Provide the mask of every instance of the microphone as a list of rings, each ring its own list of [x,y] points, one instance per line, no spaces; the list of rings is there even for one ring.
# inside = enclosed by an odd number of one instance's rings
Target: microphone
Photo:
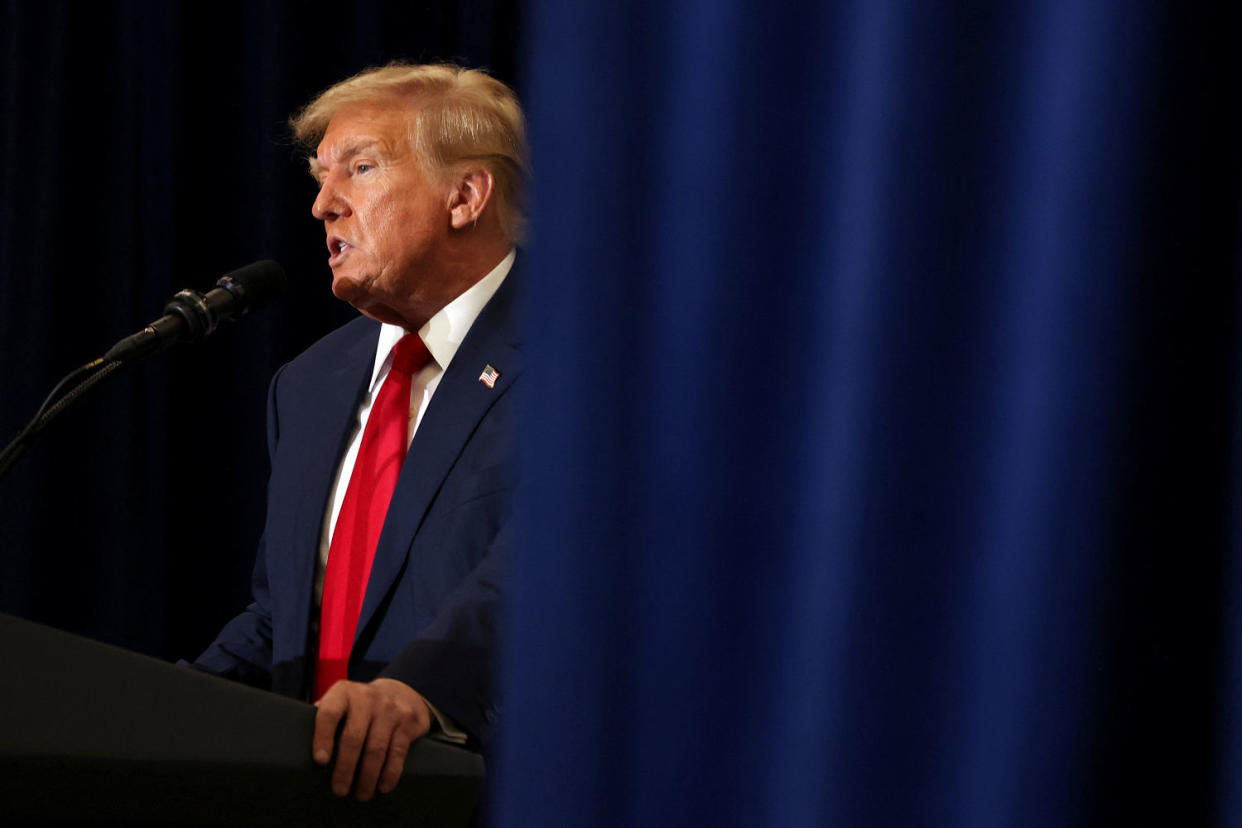
[[[216,287],[204,294],[188,289],[177,292],[164,308],[164,315],[138,332],[119,341],[101,359],[105,362],[121,362],[145,356],[184,341],[198,341],[212,333],[221,321],[238,317],[264,306],[283,291],[286,283],[286,274],[279,263],[262,259],[225,275],[217,281]]]

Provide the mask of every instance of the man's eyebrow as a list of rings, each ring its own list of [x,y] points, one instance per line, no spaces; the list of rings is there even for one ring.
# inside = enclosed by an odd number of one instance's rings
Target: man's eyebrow
[[[375,138],[361,138],[343,146],[338,154],[338,163],[346,163],[357,155],[373,151],[382,157],[387,155],[387,148],[385,143]],[[308,160],[310,174],[317,179],[324,171],[326,166],[315,156],[311,156]]]

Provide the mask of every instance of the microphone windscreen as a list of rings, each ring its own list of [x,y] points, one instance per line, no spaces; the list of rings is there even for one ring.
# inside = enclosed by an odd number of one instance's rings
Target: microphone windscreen
[[[287,281],[285,271],[277,262],[270,260],[261,260],[245,266],[225,275],[217,282],[218,286],[226,289],[234,295],[240,306],[239,311],[243,313],[263,307],[283,291]]]

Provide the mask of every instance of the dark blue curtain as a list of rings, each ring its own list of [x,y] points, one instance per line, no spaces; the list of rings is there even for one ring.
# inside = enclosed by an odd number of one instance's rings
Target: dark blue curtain
[[[1148,2],[893,3],[693,2],[582,4],[539,1],[528,22],[527,76],[537,181],[529,308],[532,331],[524,551],[516,568],[499,812],[502,825],[1235,825],[1242,822],[1242,743],[1234,701],[1242,696],[1238,574],[1239,229],[1242,80],[1237,14]]]

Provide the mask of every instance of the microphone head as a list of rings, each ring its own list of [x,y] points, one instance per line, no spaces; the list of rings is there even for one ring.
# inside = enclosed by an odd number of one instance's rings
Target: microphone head
[[[261,260],[245,266],[222,277],[217,281],[217,287],[227,290],[234,298],[236,305],[234,315],[241,315],[264,306],[285,290],[287,279],[284,269],[276,262],[271,260]]]

